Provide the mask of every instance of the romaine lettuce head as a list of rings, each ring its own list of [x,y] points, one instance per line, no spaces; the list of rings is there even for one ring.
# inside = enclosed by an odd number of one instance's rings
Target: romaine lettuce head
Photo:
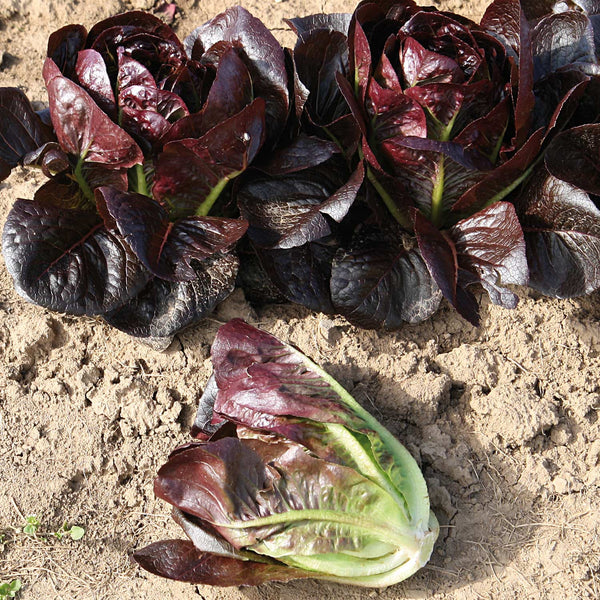
[[[267,581],[311,577],[362,586],[385,587],[406,579],[427,562],[438,534],[438,524],[430,508],[426,485],[418,466],[405,447],[331,377],[301,352],[236,318],[219,330],[212,349],[214,372],[202,398],[193,431],[198,440],[176,450],[160,470],[155,483],[155,494],[175,506],[175,517],[191,541],[173,540],[158,542],[135,552],[134,558],[143,568],[165,577],[197,583],[220,585],[255,585]]]

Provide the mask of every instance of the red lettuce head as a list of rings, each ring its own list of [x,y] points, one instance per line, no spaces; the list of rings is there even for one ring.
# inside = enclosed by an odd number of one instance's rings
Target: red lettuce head
[[[293,55],[295,71],[295,139],[282,148],[260,176],[247,183],[238,198],[242,215],[250,222],[249,236],[265,270],[284,297],[313,308],[340,313],[359,326],[397,328],[405,321],[416,322],[431,316],[443,295],[471,324],[480,321],[471,286],[480,283],[495,304],[514,308],[518,298],[505,284],[529,284],[547,294],[561,297],[586,294],[600,286],[600,213],[596,205],[600,191],[597,164],[588,158],[599,154],[597,123],[600,112],[597,3],[577,1],[572,4],[513,0],[494,0],[478,24],[454,14],[417,6],[412,0],[364,0],[351,15],[315,15],[289,21],[299,36]]]
[[[183,42],[159,19],[143,12],[124,13],[97,23],[88,33],[81,25],[66,26],[50,36],[43,73],[49,97],[49,115],[53,131],[34,113],[26,99],[12,90],[1,90],[0,101],[9,109],[2,111],[3,127],[22,142],[9,139],[0,153],[0,171],[6,175],[19,161],[41,167],[49,179],[37,192],[33,200],[17,200],[8,218],[3,235],[4,256],[18,291],[29,300],[51,309],[74,314],[101,315],[110,323],[134,335],[168,342],[176,331],[200,319],[233,290],[239,261],[231,250],[248,225],[230,212],[227,201],[228,183],[246,169],[265,144],[273,145],[284,129],[289,105],[284,51],[262,23],[240,7],[229,10],[197,29]],[[26,113],[25,132],[15,126],[24,121],[18,111]]]

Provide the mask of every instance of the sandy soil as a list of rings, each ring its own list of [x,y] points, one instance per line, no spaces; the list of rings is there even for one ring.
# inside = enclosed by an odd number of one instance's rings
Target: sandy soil
[[[178,337],[169,351],[158,354],[98,321],[56,315],[26,303],[15,294],[4,264],[0,262],[0,551],[0,581],[22,579],[21,600],[82,599],[166,599],[247,600],[363,598],[507,599],[600,598],[600,437],[599,433],[600,297],[569,301],[548,300],[522,289],[518,310],[506,311],[482,301],[483,325],[475,330],[445,307],[430,321],[389,334],[357,330],[341,319],[329,319],[292,306],[268,307],[257,312],[236,292],[208,321]],[[162,538],[181,535],[169,518],[167,505],[153,498],[152,477],[170,450],[185,440],[198,398],[209,375],[209,348],[218,324],[238,315],[292,342],[320,362],[398,435],[422,465],[442,530],[431,562],[422,572],[403,584],[374,592],[309,581],[249,589],[218,590],[168,582],[148,575],[129,563],[128,555],[133,549]],[[88,26],[110,14],[133,8],[153,9],[153,0],[0,0],[0,85],[18,85],[36,102],[46,102],[40,71],[48,35],[63,24],[78,22]],[[255,0],[241,3],[267,23],[287,46],[294,43],[281,18],[317,12],[350,11],[352,1]],[[226,7],[215,0],[181,0],[175,26],[181,37]],[[18,169],[0,187],[0,226],[15,197],[31,197],[38,183],[34,175]],[[477,19],[486,4],[451,0],[441,5]],[[79,542],[50,536],[65,523],[84,526],[87,534]],[[35,538],[22,533],[25,516],[36,515],[42,523]]]

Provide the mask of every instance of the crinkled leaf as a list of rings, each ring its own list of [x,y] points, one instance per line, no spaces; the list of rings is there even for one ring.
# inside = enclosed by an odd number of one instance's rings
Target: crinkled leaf
[[[590,193],[600,195],[600,124],[589,124],[569,129],[558,134],[549,146],[545,154],[545,161],[548,171],[556,177]]]
[[[110,187],[101,187],[95,194],[116,225],[120,233],[147,269],[156,276],[171,281],[193,281],[198,277],[191,261],[200,261],[218,252],[225,251],[238,241],[247,229],[247,223],[241,220],[218,217],[187,217],[174,222],[169,221],[167,210],[153,199],[143,195],[130,192],[122,192]]]
[[[224,254],[218,253],[200,262],[191,263],[197,275],[196,280],[183,282],[171,282],[154,277],[137,296],[119,308],[102,316],[109,324],[160,349],[167,348],[176,332],[196,323],[205,317],[233,291],[239,263],[238,259],[231,253]]]
[[[412,37],[408,37],[404,42],[402,49],[401,66],[405,81],[408,87],[433,81],[440,83],[464,83],[465,76],[459,64],[451,58],[442,54],[428,50]]]
[[[530,274],[529,285],[547,295],[563,298],[589,294],[600,286],[600,212],[586,193],[567,182],[559,180],[540,168],[523,189],[517,208],[525,236]]]
[[[273,284],[287,300],[305,306],[311,310],[327,313],[333,313],[334,309],[331,302],[329,284],[332,260],[339,242],[333,239],[326,238],[318,241],[287,249],[273,249],[255,248],[261,264]]]
[[[414,323],[422,321],[432,315],[439,306],[441,295],[417,249],[387,238],[380,230],[359,231],[348,250],[338,250],[332,266],[331,293],[335,308],[351,322],[363,327],[373,328],[396,329],[404,322]]]
[[[549,15],[537,24],[532,31],[532,47],[534,62],[535,79],[537,80],[563,67],[576,63],[596,63],[593,27],[585,14],[574,11],[568,11]]]
[[[52,133],[42,122],[35,112],[26,96],[16,88],[0,88],[0,160],[4,166],[4,176],[0,177],[0,181],[10,174],[10,169],[14,167],[28,154],[46,143],[54,139]]]
[[[172,142],[165,146],[156,163],[156,172],[153,193],[157,199],[166,201],[177,215],[184,216],[195,213],[211,193],[218,195],[227,182],[244,171],[258,153],[265,137],[264,101],[258,97],[253,103],[236,115],[216,126],[198,140],[188,139]]]
[[[433,224],[417,211],[415,211],[414,220],[414,228],[421,255],[424,260],[431,275],[439,287],[443,295],[456,309],[463,317],[475,326],[479,325],[478,306],[472,294],[463,287],[459,271],[459,267],[456,247],[450,237],[437,229]],[[473,279],[468,278],[466,284],[473,283]]]
[[[528,281],[528,270],[523,233],[513,205],[505,202],[499,202],[458,223],[452,227],[449,233],[455,245],[459,268],[474,274],[489,294],[493,303],[508,308],[515,308],[519,298],[514,293],[504,287],[507,284],[526,285]]]
[[[325,215],[339,222],[346,216],[355,199],[364,177],[364,170],[361,164],[350,178],[340,185],[344,180],[345,171],[330,164],[324,164],[315,168],[276,177],[254,177],[238,191],[238,202],[242,216],[250,222],[249,236],[254,243],[267,248],[279,248],[286,249],[299,246],[328,236],[331,232],[330,224]]]
[[[183,46],[174,31],[159,19],[147,12],[141,11],[131,11],[107,18],[99,22],[90,30],[87,40],[87,46],[101,53],[110,71],[116,70],[118,59],[118,47],[128,55],[148,68],[157,79],[180,69],[185,63],[187,58]],[[165,69],[168,65],[173,69]]]
[[[225,40],[244,50],[242,56],[252,78],[255,97],[263,97],[266,102],[267,137],[270,145],[279,137],[284,126],[289,108],[288,80],[283,49],[271,33],[260,20],[254,17],[244,8],[237,6],[227,10],[193,31],[186,39],[184,43],[189,56],[198,59],[215,44]]]
[[[143,161],[142,152],[133,139],[104,113],[85,90],[62,75],[52,60],[48,57],[44,66],[44,77],[48,91],[52,122],[62,149],[87,161],[105,164],[115,168],[128,168]]]
[[[14,205],[8,217],[3,234],[3,251],[8,270],[14,278],[16,290],[27,299],[47,308],[62,312],[91,315],[100,314],[113,309],[139,292],[148,280],[148,274],[132,251],[123,240],[106,229],[95,212],[77,210],[52,204],[20,199]]]
[[[330,31],[336,31],[347,34],[352,16],[352,13],[330,13],[326,14],[321,13],[317,14],[289,19],[286,19],[286,23],[292,28],[300,38],[313,31],[322,29]]]
[[[150,147],[163,138],[170,128],[172,122],[188,115],[189,111],[181,98],[168,90],[159,89],[151,73],[145,66],[119,51],[118,92],[119,107],[122,115],[123,127],[147,143]]]

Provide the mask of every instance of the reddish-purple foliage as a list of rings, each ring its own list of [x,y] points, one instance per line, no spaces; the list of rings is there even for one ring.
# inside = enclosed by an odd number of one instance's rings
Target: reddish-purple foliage
[[[340,313],[361,326],[393,328],[429,317],[437,308],[442,295],[473,325],[479,322],[478,306],[469,288],[480,283],[495,304],[514,308],[518,299],[506,284],[530,285],[552,296],[580,295],[600,287],[600,243],[597,201],[599,140],[595,126],[600,110],[600,70],[595,32],[600,17],[596,3],[576,2],[574,8],[553,13],[554,2],[494,0],[479,24],[457,15],[419,6],[411,0],[363,0],[352,15],[317,15],[289,21],[299,36],[293,55],[295,71],[295,138],[278,152],[294,156],[294,169],[270,171],[267,164],[260,176],[247,180],[238,197],[241,213],[250,222],[249,236],[266,272],[284,296],[315,309]],[[333,216],[326,209],[341,189],[353,192]]]
[[[198,320],[233,290],[239,261],[231,249],[246,231],[247,223],[228,209],[229,182],[248,168],[266,142],[273,145],[282,134],[289,109],[288,79],[284,51],[263,24],[242,8],[236,6],[196,30],[183,44],[161,20],[143,12],[124,13],[98,23],[88,33],[81,25],[66,26],[50,36],[43,74],[48,92],[50,128],[18,90],[0,89],[0,177],[4,177],[19,163],[40,167],[49,179],[30,200],[17,200],[7,219],[3,237],[3,254],[18,291],[27,299],[54,310],[76,314],[102,315],[108,322],[132,334],[166,344],[178,330]]]

